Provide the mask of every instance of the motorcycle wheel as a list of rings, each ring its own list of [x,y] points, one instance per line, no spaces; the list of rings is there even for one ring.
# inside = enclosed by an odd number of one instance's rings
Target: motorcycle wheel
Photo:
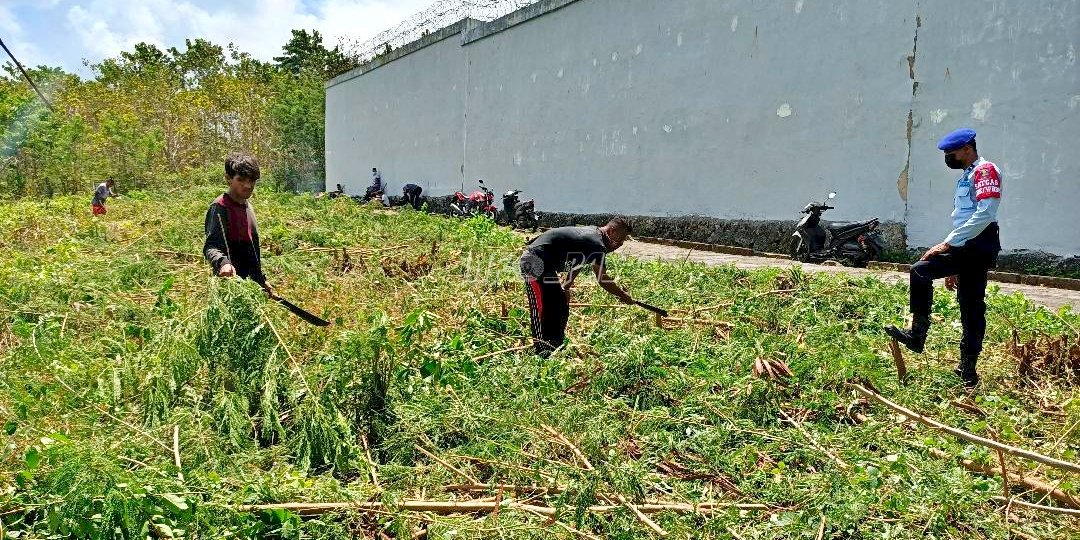
[[[878,261],[882,260],[883,255],[883,251],[881,247],[877,243],[873,242],[869,242],[869,254],[868,252],[869,261]]]
[[[869,262],[881,260],[882,255],[881,250],[871,243],[863,252],[863,257],[861,257],[857,260],[851,260],[851,266],[859,268],[866,268]]]
[[[497,223],[497,216],[495,211],[494,211],[489,210],[484,212],[485,217]]]
[[[878,261],[882,259],[883,251],[880,245],[873,238],[867,238],[865,242],[861,244],[857,250],[852,250],[851,254],[847,259],[848,265],[855,267],[862,268],[867,267],[870,261]]]

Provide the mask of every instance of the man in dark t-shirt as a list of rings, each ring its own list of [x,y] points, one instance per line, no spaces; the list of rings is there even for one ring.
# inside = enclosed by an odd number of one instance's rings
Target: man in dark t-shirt
[[[105,206],[106,200],[110,197],[117,197],[113,190],[115,184],[113,179],[107,179],[106,181],[98,185],[95,190],[92,202],[92,215],[105,215],[107,211]]]
[[[615,217],[602,227],[562,227],[549,230],[528,243],[519,261],[530,309],[532,335],[535,349],[540,356],[547,357],[550,353],[563,344],[569,312],[568,293],[579,271],[586,265],[591,265],[601,287],[624,303],[630,304],[634,301],[627,292],[614,283],[605,271],[606,254],[618,249],[631,233],[631,226],[625,218]],[[566,272],[566,277],[560,281],[559,272]]]
[[[421,207],[421,198],[422,188],[416,184],[408,183],[403,186],[403,197],[406,203],[411,205],[415,210],[419,210]]]

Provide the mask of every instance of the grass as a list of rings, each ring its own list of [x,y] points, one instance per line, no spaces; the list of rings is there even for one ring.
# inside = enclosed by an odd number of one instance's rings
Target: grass
[[[596,307],[572,310],[568,346],[544,361],[526,351],[500,352],[526,343],[529,316],[513,264],[523,238],[482,220],[460,221],[408,211],[389,213],[350,202],[262,192],[256,197],[267,273],[280,294],[335,323],[326,329],[309,326],[266,300],[252,283],[213,279],[200,256],[202,215],[217,191],[207,188],[179,194],[135,193],[111,204],[106,219],[92,219],[82,197],[11,201],[0,204],[0,404],[4,424],[0,508],[5,533],[19,537],[344,538],[376,534],[406,538],[423,526],[429,538],[562,538],[574,534],[527,513],[508,509],[497,515],[440,516],[391,510],[382,514],[336,513],[308,519],[286,511],[240,512],[241,504],[309,501],[461,500],[465,495],[444,489],[464,479],[416,449],[418,445],[484,483],[557,486],[565,490],[543,502],[560,507],[559,522],[603,538],[645,538],[652,535],[628,510],[600,516],[584,510],[611,492],[635,501],[733,501],[769,504],[772,511],[724,511],[709,517],[660,513],[652,518],[675,538],[816,538],[823,522],[826,538],[1077,537],[1078,520],[1012,509],[1007,517],[990,498],[1001,493],[1000,479],[979,477],[930,454],[931,448],[984,463],[997,463],[988,451],[909,423],[858,400],[846,383],[866,380],[891,398],[951,425],[1074,462],[1080,447],[1080,401],[1075,379],[1039,375],[1021,380],[1006,346],[1014,329],[1023,341],[1037,335],[1076,335],[1080,316],[1038,308],[1020,296],[991,295],[982,387],[971,399],[985,418],[950,404],[965,395],[954,375],[959,311],[954,299],[939,293],[927,354],[909,357],[910,382],[900,387],[883,339],[882,326],[903,322],[906,287],[866,278],[612,258],[611,272],[638,297],[656,305],[684,308],[721,306],[699,315],[732,323],[726,338],[706,326],[658,330],[644,311]],[[750,375],[754,357],[784,360],[796,374],[787,387]],[[1076,495],[1077,479],[1010,458],[1010,466],[1027,470]],[[590,278],[580,278],[574,302],[611,303]],[[585,471],[569,448],[544,432],[544,423],[567,437],[595,467]],[[177,433],[180,468],[175,465],[173,433]],[[843,470],[822,448],[851,465]]]

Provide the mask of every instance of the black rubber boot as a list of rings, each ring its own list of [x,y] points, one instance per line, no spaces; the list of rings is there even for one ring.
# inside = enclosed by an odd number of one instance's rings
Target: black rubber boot
[[[913,352],[918,353],[923,352],[930,323],[929,317],[915,317],[910,329],[906,330],[891,326],[886,327],[886,333]]]
[[[958,366],[954,369],[954,373],[963,380],[965,386],[969,388],[973,388],[978,385],[979,377],[976,370],[976,366],[978,355],[963,354],[962,352]]]

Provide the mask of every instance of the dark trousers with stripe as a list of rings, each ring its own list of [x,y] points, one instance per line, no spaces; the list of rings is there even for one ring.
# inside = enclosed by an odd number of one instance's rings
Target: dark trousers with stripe
[[[524,276],[526,293],[530,307],[531,329],[535,351],[542,357],[546,357],[563,344],[569,313],[569,304],[567,296],[556,276],[544,276],[539,278],[527,275]]]

